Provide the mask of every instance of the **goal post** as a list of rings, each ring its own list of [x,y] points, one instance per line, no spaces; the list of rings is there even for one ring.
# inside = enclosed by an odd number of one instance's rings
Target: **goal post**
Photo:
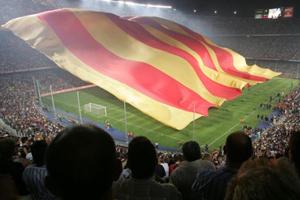
[[[83,105],[83,108],[84,112],[91,113],[102,116],[107,116],[107,113],[106,106],[105,106],[98,104],[93,103],[90,103]]]

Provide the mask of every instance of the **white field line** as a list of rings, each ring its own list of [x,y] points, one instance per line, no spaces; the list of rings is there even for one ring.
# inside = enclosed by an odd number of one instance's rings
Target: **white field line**
[[[155,134],[157,133],[153,131],[159,128],[161,128],[161,125],[156,126],[150,130],[146,128],[143,126],[135,125],[138,123],[132,122],[128,121],[130,122],[126,122],[132,126],[140,129],[145,130],[145,132],[151,133],[155,133]],[[124,123],[124,119],[123,118],[113,117],[109,117],[110,118],[112,118],[116,121]],[[177,141],[180,139],[177,139],[174,137],[167,135],[163,135],[166,136],[170,138],[175,139]],[[64,102],[59,100],[57,100],[55,101],[62,102],[64,105]],[[77,107],[75,105],[71,105],[71,107],[75,107],[73,108]],[[116,110],[117,110],[119,109],[113,108]],[[115,114],[119,115],[119,113],[117,113]],[[114,114],[110,114],[110,116],[111,116]],[[124,131],[122,130],[120,129],[120,131]]]
[[[241,123],[239,122],[237,123],[229,129],[224,133],[218,137],[213,140],[213,141],[208,144],[208,146],[210,146],[215,143],[215,142],[219,140],[225,136],[229,133],[236,127]],[[253,111],[244,119],[246,119],[254,114],[255,111]]]

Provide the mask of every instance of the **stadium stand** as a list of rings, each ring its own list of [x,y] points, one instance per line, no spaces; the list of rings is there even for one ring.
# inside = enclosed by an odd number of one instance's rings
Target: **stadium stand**
[[[280,118],[268,129],[260,135],[259,139],[254,142],[254,146],[257,157],[265,156],[270,158],[271,157],[279,157],[284,155],[287,147],[291,131],[294,130],[299,130],[300,126],[299,127],[300,121],[299,117],[300,93],[300,87],[294,91],[286,96],[282,101],[277,104],[277,108],[279,109],[282,114]]]
[[[87,85],[88,84],[59,69],[51,62],[42,55],[29,47],[10,33],[0,29],[0,119],[12,129],[10,131],[0,123],[0,199],[4,199],[9,196],[27,195],[27,191],[22,180],[22,172],[33,162],[32,157],[31,146],[36,141],[44,141],[49,144],[64,127],[58,123],[50,121],[47,117],[41,113],[34,92],[33,77],[40,82],[42,93],[48,92],[51,84],[54,91]],[[296,19],[278,20],[261,20],[233,18],[204,17],[196,24],[192,23],[189,25],[209,36],[220,44],[232,48],[248,57],[250,62],[285,72],[287,76],[299,78],[299,76],[295,71],[295,67],[299,67],[300,53],[298,49],[300,29],[299,30],[300,20]],[[248,161],[237,172],[237,176],[230,187],[244,189],[243,195],[251,195],[247,189],[253,186],[258,191],[264,191],[265,185],[273,185],[274,181],[282,180],[282,176],[287,174],[284,184],[292,181],[296,183],[287,186],[290,195],[295,195],[291,197],[286,194],[282,199],[299,199],[299,181],[294,175],[290,177],[294,172],[294,165],[299,169],[299,163],[295,164],[299,160],[295,160],[295,144],[299,145],[299,141],[288,144],[292,134],[299,134],[300,126],[300,87],[287,94],[278,94],[275,107],[270,109],[277,113],[275,117],[261,120],[268,123],[264,127],[245,127],[244,133],[251,137],[255,158],[267,158],[268,162],[284,156],[288,157],[289,148],[294,150],[294,156],[290,157],[292,162],[286,161],[284,165],[277,166],[273,169],[265,165],[263,170],[257,168],[257,164]],[[39,4],[32,1],[22,1],[13,0],[9,1],[0,1],[0,24],[13,18],[54,8],[55,5]],[[164,174],[172,175],[176,168],[182,164],[182,152],[158,152],[159,161],[156,167],[162,169]],[[202,151],[201,159],[211,161],[217,170],[222,170],[227,164],[225,153],[222,146],[218,149],[210,149],[207,145]],[[132,179],[130,172],[130,167],[126,165],[128,148],[123,146],[116,146],[116,155],[123,164],[123,171],[119,180]],[[246,197],[234,191],[229,190],[226,199],[245,199]],[[259,176],[271,177],[273,179],[252,179]],[[162,182],[168,182],[168,179],[155,178]],[[163,168],[162,163],[168,163],[168,169]],[[262,199],[273,199],[269,196],[262,196]],[[52,149],[57,150],[57,145],[52,144]],[[206,30],[199,30],[199,27],[206,27]],[[4,193],[2,188],[10,187]],[[16,136],[12,135],[12,130],[16,131]],[[78,152],[74,157],[80,159]],[[248,180],[248,185],[241,185]],[[106,163],[106,157],[101,162]],[[260,160],[252,162],[262,163]],[[284,169],[278,173],[277,169]],[[66,142],[71,138],[65,138]],[[158,176],[158,170],[154,174]],[[226,188],[220,188],[223,192]],[[68,149],[73,153],[72,148]],[[261,180],[260,184],[255,184]],[[83,167],[87,166],[85,162]]]
[[[229,47],[236,50],[236,51],[249,58],[264,59],[290,60],[295,60],[299,59],[298,54],[298,48],[300,41],[299,36],[271,36],[265,35],[259,36],[255,36],[247,35],[249,36],[231,37],[223,37],[211,38],[222,46]]]
[[[2,24],[6,22],[11,19],[25,15],[33,14],[35,13],[44,11],[49,10],[54,8],[53,6],[48,3],[44,4],[41,3],[35,0],[23,1],[13,0],[8,2],[2,1],[0,3],[1,10],[0,23]]]
[[[222,36],[227,35],[225,36],[240,35],[267,35],[265,34],[276,35],[280,34],[282,35],[286,35],[300,34],[300,30],[295,27],[300,24],[300,20],[295,18],[289,19],[284,19],[272,20],[268,19],[264,20],[257,20],[253,18],[226,17],[218,16],[204,16],[196,23],[191,25],[196,30],[202,32],[206,35],[218,35]],[[200,27],[206,27],[204,28]]]
[[[0,74],[6,73],[10,73],[27,70],[34,70],[52,68],[57,68],[57,66],[47,58],[31,48],[24,42],[19,39],[9,32],[8,31],[0,30],[0,36],[1,40],[0,49]]]
[[[82,85],[83,84],[87,84],[70,75],[64,73],[57,69],[52,70],[48,70],[40,72],[39,71],[27,73],[4,75],[3,74],[0,80],[1,84],[0,88],[2,96],[0,103],[1,106],[0,113],[1,118],[9,125],[18,132],[19,135],[23,135],[32,134],[39,132],[43,132],[45,134],[51,133],[55,133],[60,130],[61,126],[49,122],[45,117],[41,115],[35,103],[33,81],[33,77],[37,80],[41,80],[41,90],[44,92],[49,92],[50,85],[53,85],[53,89],[54,91]]]

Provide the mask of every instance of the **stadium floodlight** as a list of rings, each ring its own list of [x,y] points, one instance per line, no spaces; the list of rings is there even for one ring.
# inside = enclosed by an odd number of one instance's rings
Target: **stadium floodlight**
[[[131,6],[129,5],[134,6],[138,6],[138,4],[134,2],[126,1],[125,0],[125,4]]]
[[[195,13],[198,11],[195,9],[192,11]]]
[[[234,13],[235,16],[237,13],[237,11],[232,12]]]
[[[219,12],[216,10],[214,10],[214,14],[217,14]]]
[[[110,2],[114,3],[123,4],[130,6],[140,6],[152,8],[157,8],[168,9],[172,9],[172,6],[165,5],[149,4],[136,3],[136,2],[121,0],[99,0],[105,2]]]
[[[125,4],[125,1],[123,0],[119,1],[116,2],[120,4]],[[112,2],[114,2],[113,0]]]
[[[149,5],[147,7],[159,8],[172,9],[172,6],[160,5],[147,4]]]

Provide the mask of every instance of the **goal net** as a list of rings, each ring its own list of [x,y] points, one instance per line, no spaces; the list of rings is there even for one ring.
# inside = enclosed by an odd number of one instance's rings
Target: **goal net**
[[[89,103],[84,105],[83,106],[83,110],[86,112],[92,113],[100,116],[107,116],[106,106],[105,108],[105,106],[93,103]]]

